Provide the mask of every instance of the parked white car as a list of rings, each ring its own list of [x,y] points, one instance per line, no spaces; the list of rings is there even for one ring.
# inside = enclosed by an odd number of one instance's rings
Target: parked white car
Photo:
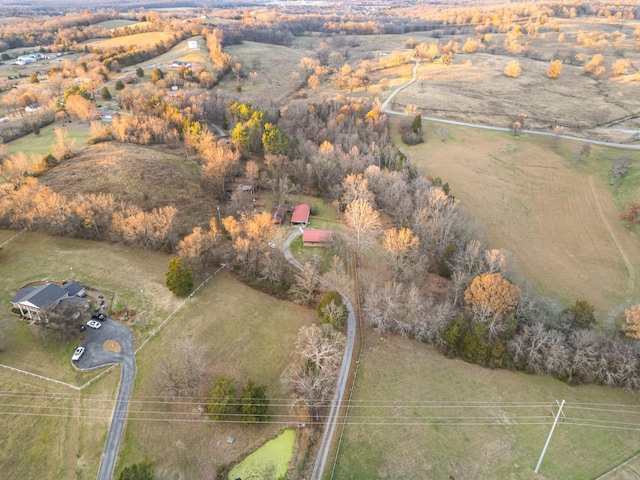
[[[92,327],[90,328],[98,329],[101,327],[101,323],[96,320],[90,320],[87,324],[87,326]]]
[[[81,346],[78,346],[75,350],[72,357],[72,361],[76,361],[80,359],[80,358],[83,354],[85,352],[85,348]]]

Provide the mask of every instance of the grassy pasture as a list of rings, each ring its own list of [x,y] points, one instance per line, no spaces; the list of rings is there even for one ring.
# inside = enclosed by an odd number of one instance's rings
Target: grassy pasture
[[[126,47],[130,45],[145,46],[150,46],[165,40],[171,38],[172,34],[168,32],[146,32],[137,34],[116,37],[108,38],[102,38],[89,40],[81,43],[81,45],[88,45],[93,48],[117,48],[122,46]]]
[[[242,90],[243,94],[254,97],[265,96],[274,97],[283,101],[288,100],[298,86],[300,81],[291,77],[292,72],[297,71],[300,60],[308,53],[302,49],[246,41],[239,45],[232,45],[225,48],[225,52],[238,57],[246,72],[256,72],[258,76],[254,79],[248,78],[242,82]],[[225,91],[236,91],[237,82],[232,75],[227,75],[217,87]]]
[[[575,479],[596,478],[638,452],[640,433],[636,430],[623,430],[612,428],[583,427],[567,424],[591,422],[611,425],[615,422],[637,423],[639,395],[622,390],[592,386],[571,387],[552,378],[499,370],[491,370],[449,359],[423,344],[395,336],[382,338],[370,331],[367,335],[353,400],[334,478],[347,479],[378,478],[446,478]],[[552,423],[551,412],[557,410],[555,399],[567,401],[564,411],[568,421],[559,423],[538,475],[533,472]],[[594,410],[582,410],[580,402],[589,402]],[[605,409],[630,411],[635,413],[606,412]]]
[[[164,403],[134,405],[133,410],[151,410],[150,420],[143,421],[129,420],[117,471],[146,457],[154,459],[159,467],[171,471],[181,471],[185,478],[204,477],[211,478],[217,467],[237,461],[281,430],[284,425],[277,423],[284,420],[277,416],[290,413],[284,405],[288,396],[280,380],[283,370],[290,361],[298,329],[301,325],[310,324],[316,317],[315,312],[290,303],[279,301],[244,285],[224,272],[216,277],[179,311],[158,337],[151,341],[137,356],[138,373],[133,400],[152,399],[157,393],[153,377],[154,370],[178,339],[190,337],[199,344],[206,345],[206,367],[211,379],[223,372],[233,376],[243,385],[248,377],[267,385],[267,394],[273,405],[270,410],[274,422],[249,426],[241,423],[209,422],[197,409],[206,402],[204,398],[188,398],[179,413]],[[233,445],[226,442],[228,437],[235,437]],[[141,417],[130,411],[130,417]]]
[[[1,369],[0,374],[0,398],[3,402],[5,415],[0,416],[0,430],[11,433],[0,438],[0,468],[4,478],[73,478],[95,478],[97,472],[109,425],[120,373],[117,369],[81,393]]]
[[[41,158],[47,154],[50,150],[50,146],[55,143],[56,139],[54,129],[59,128],[67,131],[69,140],[75,140],[76,144],[76,150],[81,150],[87,146],[89,137],[89,125],[85,122],[80,122],[75,121],[65,124],[55,123],[41,128],[39,136],[31,133],[20,138],[0,146],[0,154],[5,155],[23,153],[28,156],[35,154]]]
[[[595,306],[601,314],[628,298],[640,298],[640,282],[635,278],[640,260],[640,250],[637,237],[618,220],[619,209],[608,185],[607,171],[611,163],[605,160],[625,152],[594,146],[588,163],[577,168],[569,166],[569,159],[581,146],[577,142],[561,141],[557,149],[551,146],[558,139],[535,136],[522,136],[518,139],[507,133],[481,131],[467,128],[448,126],[452,137],[442,143],[433,132],[436,125],[426,123],[427,143],[413,147],[402,147],[423,173],[438,176],[451,185],[452,192],[475,219],[479,219],[491,248],[503,248],[514,253],[518,270],[542,293],[568,305],[578,299],[585,299]],[[625,262],[623,254],[629,259],[630,270]],[[626,191],[638,191],[629,185]],[[396,127],[400,120],[394,119]]]
[[[169,64],[175,61],[190,62],[194,66],[198,64],[203,64],[207,70],[213,67],[208,56],[208,50],[203,36],[195,36],[187,39],[179,43],[167,52],[144,62],[139,63],[135,67],[147,68],[159,64]],[[188,41],[197,41],[199,50],[192,50],[188,48]]]

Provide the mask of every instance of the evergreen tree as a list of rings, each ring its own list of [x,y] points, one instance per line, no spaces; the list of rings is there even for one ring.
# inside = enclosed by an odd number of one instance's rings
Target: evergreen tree
[[[120,475],[118,480],[153,480],[155,467],[154,463],[148,460],[144,460],[137,464],[133,464],[130,466],[125,468]]]
[[[215,420],[223,420],[231,410],[231,406],[229,404],[235,399],[236,393],[236,384],[234,379],[223,374],[218,377],[213,388],[210,392],[206,410],[210,417]]]
[[[144,70],[142,68],[138,67],[136,70],[136,73],[137,77],[141,77],[140,78],[144,76]]]
[[[243,388],[241,393],[240,406],[239,410],[243,415],[243,421],[251,423],[269,420],[268,419],[267,413],[269,401],[266,397],[266,385],[257,386],[250,378]]]
[[[121,80],[118,80],[115,84],[115,89],[116,91],[120,91],[124,89],[125,87],[125,86]]]
[[[108,100],[112,99],[112,96],[110,92],[106,86],[104,86],[99,92],[99,93],[103,99]]]
[[[183,258],[179,257],[171,260],[169,263],[168,271],[166,275],[166,284],[170,291],[172,291],[176,296],[185,297],[192,291],[194,286],[192,273],[188,265],[182,262]]]

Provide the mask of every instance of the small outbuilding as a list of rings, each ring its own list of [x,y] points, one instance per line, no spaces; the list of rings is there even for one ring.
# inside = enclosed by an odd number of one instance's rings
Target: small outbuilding
[[[291,226],[300,226],[305,227],[309,225],[310,210],[311,208],[309,204],[300,204],[296,205],[292,214],[291,221]]]
[[[305,229],[302,234],[303,246],[308,247],[328,247],[332,244],[333,240],[333,231],[327,230],[313,230]]]

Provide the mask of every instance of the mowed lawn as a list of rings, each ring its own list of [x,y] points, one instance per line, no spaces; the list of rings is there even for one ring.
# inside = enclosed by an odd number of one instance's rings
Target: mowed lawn
[[[447,126],[452,136],[442,143],[434,132],[438,125],[425,122],[427,143],[414,147],[401,147],[413,160],[421,173],[440,177],[450,185],[452,194],[480,225],[491,248],[501,248],[514,253],[516,266],[526,281],[533,284],[538,292],[567,305],[578,299],[586,300],[598,309],[600,319],[610,309],[630,298],[640,299],[640,280],[635,278],[640,260],[640,246],[637,238],[618,218],[619,208],[610,188],[607,173],[612,158],[630,152],[593,147],[588,164],[572,167],[569,160],[581,146],[579,142],[561,141],[556,149],[553,138],[525,135],[517,139],[507,133],[482,131],[469,128]],[[400,119],[392,122],[397,126]]]
[[[581,479],[596,478],[640,451],[640,432],[637,426],[640,413],[639,394],[619,389],[590,386],[571,387],[553,378],[500,370],[490,370],[445,357],[426,344],[394,336],[383,337],[368,331],[354,394],[334,477],[342,479],[386,478],[391,479],[447,478],[466,479],[534,479]],[[538,476],[534,470],[552,424],[552,412],[557,412],[556,401],[565,399],[565,419],[558,424]]]
[[[67,132],[68,140],[75,141],[75,150],[78,151],[87,146],[89,138],[89,124],[86,122],[79,122],[75,121],[67,124],[57,123],[41,128],[39,136],[31,133],[0,146],[0,154],[6,155],[23,153],[28,157],[34,154],[41,158],[50,152],[50,146],[56,142],[55,128],[59,128]]]
[[[137,356],[138,371],[124,444],[117,469],[121,471],[126,466],[146,458],[155,461],[158,467],[169,472],[180,472],[180,478],[214,478],[216,469],[242,459],[247,454],[291,424],[293,419],[287,406],[290,398],[281,380],[282,372],[291,361],[298,329],[314,321],[316,317],[315,312],[291,303],[279,301],[267,295],[251,289],[223,271],[203,288]],[[157,389],[155,375],[160,364],[165,364],[171,359],[172,349],[185,338],[190,338],[193,344],[207,348],[201,367],[213,379],[222,372],[238,380],[238,391],[248,378],[267,386],[267,395],[271,401],[270,414],[273,422],[253,425],[236,422],[210,422],[200,409],[205,405],[205,397],[179,399],[184,403],[172,408],[163,402],[162,392]],[[235,439],[232,444],[226,443],[229,436]]]
[[[82,383],[96,374],[78,373],[69,364],[71,355],[76,345],[82,341],[83,336],[79,331],[77,337],[67,340],[60,340],[49,330],[31,326],[11,312],[10,300],[18,289],[31,282],[42,280],[61,281],[73,278],[87,286],[115,293],[115,311],[126,307],[137,312],[142,312],[143,308],[140,290],[143,290],[147,310],[144,321],[148,323],[146,330],[141,320],[136,322],[134,333],[137,343],[141,342],[153,325],[157,325],[173,310],[180,300],[169,292],[164,283],[169,255],[139,250],[103,243],[56,237],[35,233],[26,233],[7,244],[0,253],[0,320],[5,338],[0,338],[0,363],[74,384]]]

